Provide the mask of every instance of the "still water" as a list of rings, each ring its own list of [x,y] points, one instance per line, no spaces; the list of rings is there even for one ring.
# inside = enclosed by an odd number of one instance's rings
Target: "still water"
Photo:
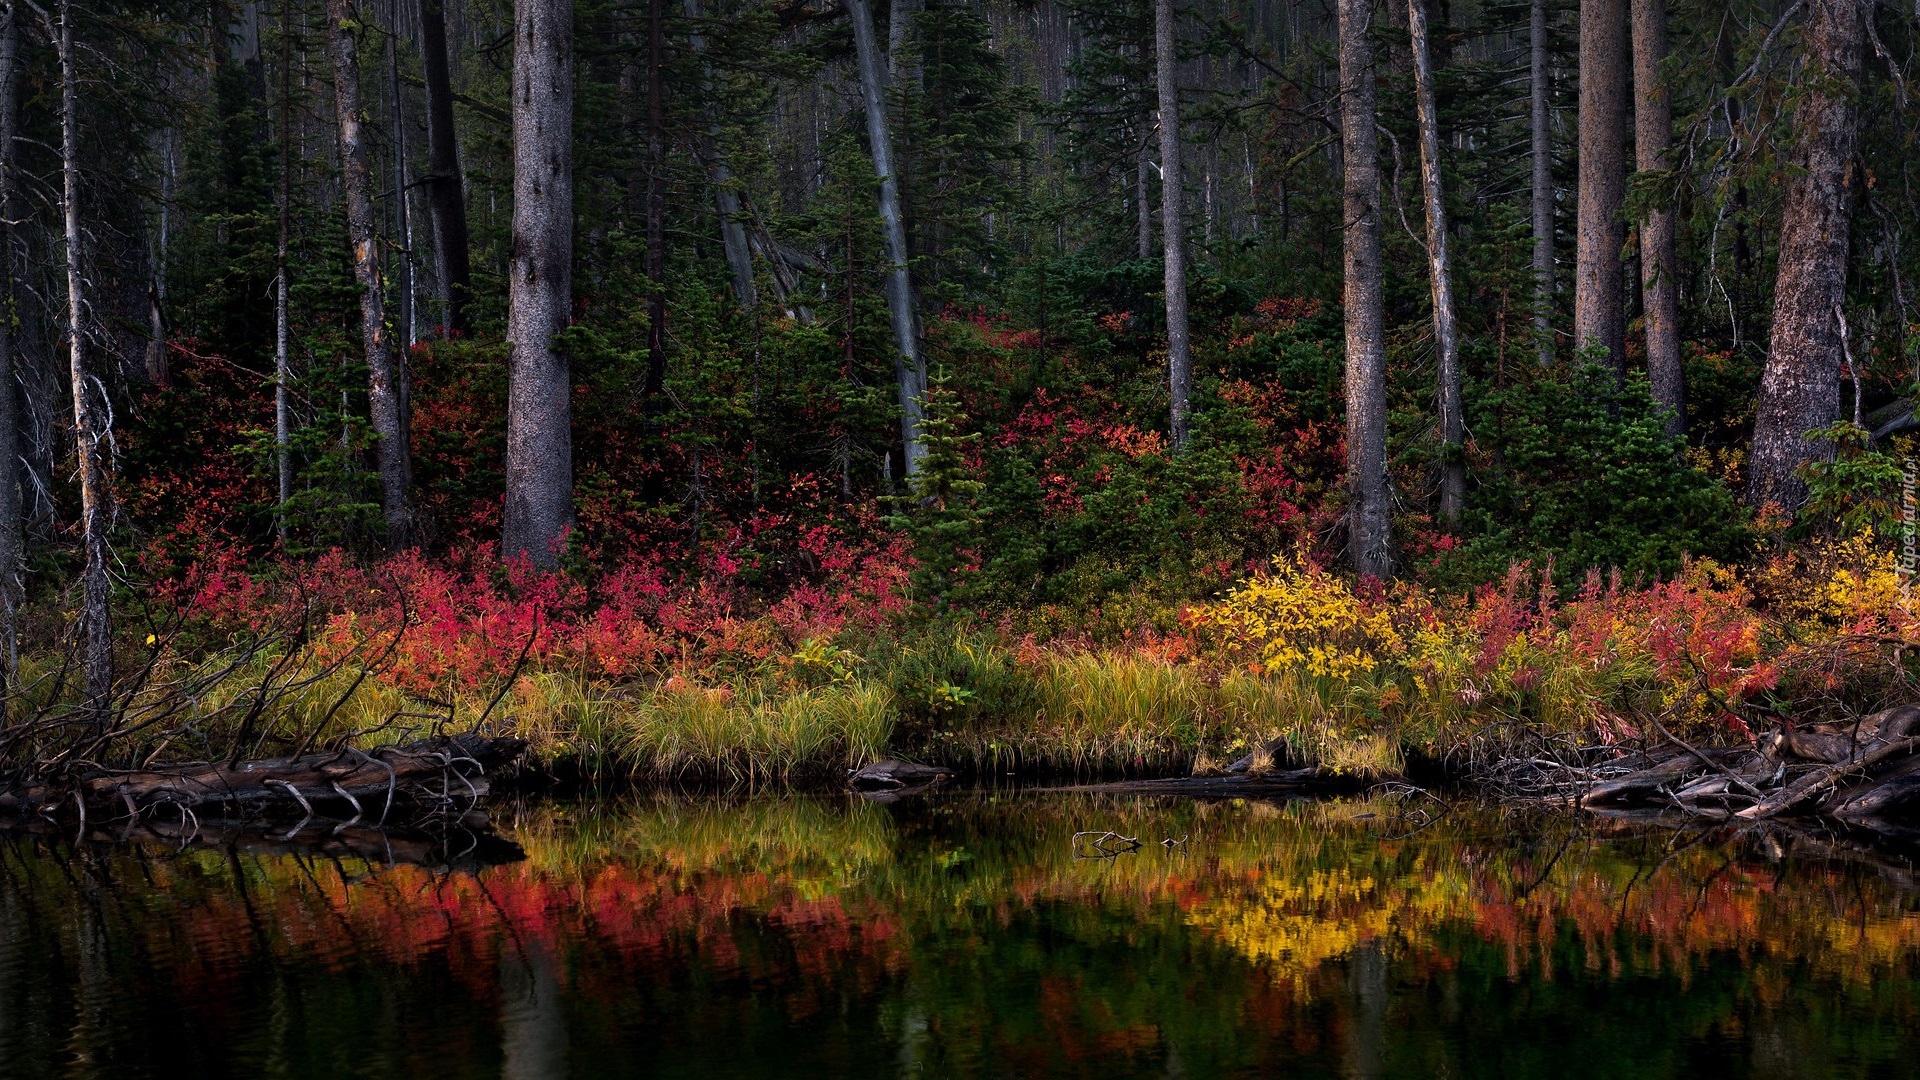
[[[99,845],[0,833],[0,1074],[9,1077],[1042,1077],[1820,1077],[1913,1076],[1920,1070],[1920,889],[1900,857],[1849,855],[1819,838],[1750,834],[1733,838],[1469,808],[1438,816],[1386,802],[1219,803],[1041,793],[960,794],[888,807],[844,798],[662,798],[498,808],[496,823],[527,857],[498,865],[429,866],[323,855]],[[1076,858],[1074,832],[1110,829],[1144,842],[1116,858]]]

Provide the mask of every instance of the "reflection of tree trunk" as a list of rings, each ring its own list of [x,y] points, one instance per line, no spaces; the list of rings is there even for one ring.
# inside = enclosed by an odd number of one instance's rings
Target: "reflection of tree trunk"
[[[1160,131],[1163,276],[1168,338],[1168,359],[1171,412],[1170,435],[1176,453],[1187,448],[1191,365],[1186,282],[1185,229],[1178,85],[1177,38],[1172,0],[1156,0],[1155,11],[1157,61],[1156,65]]]
[[[1648,371],[1655,401],[1669,411],[1668,432],[1684,436],[1686,429],[1683,370],[1681,363],[1677,305],[1677,264],[1675,252],[1675,215],[1665,195],[1653,204],[1639,223],[1639,253]],[[1670,96],[1661,69],[1667,54],[1667,0],[1631,0],[1632,38],[1636,92],[1635,125],[1636,168],[1643,173],[1663,173],[1668,169],[1672,132]]]
[[[1621,253],[1626,237],[1622,213],[1625,190],[1625,138],[1628,101],[1628,53],[1626,0],[1581,0],[1580,11],[1579,64],[1580,69],[1578,184],[1575,284],[1574,340],[1576,348],[1605,347],[1606,362],[1625,375],[1625,300]]]
[[[1546,0],[1533,0],[1530,15],[1530,44],[1531,76],[1530,80],[1533,250],[1532,267],[1535,278],[1535,326],[1542,363],[1550,362],[1553,354],[1552,329],[1551,325],[1555,275],[1554,252],[1554,205],[1549,73],[1549,43]]]
[[[1440,518],[1448,528],[1457,528],[1463,507],[1465,479],[1464,460],[1461,454],[1463,426],[1457,331],[1451,286],[1447,231],[1440,166],[1434,79],[1428,37],[1426,0],[1409,0],[1409,32],[1415,79],[1424,200],[1426,208],[1430,283],[1437,362],[1437,393],[1441,455]]]
[[[1865,63],[1865,23],[1870,7],[1867,0],[1813,0],[1808,4],[1804,35],[1809,78],[1795,115],[1796,140],[1785,190],[1771,341],[1761,383],[1749,469],[1749,501],[1756,507],[1774,501],[1788,511],[1797,510],[1806,497],[1806,485],[1797,472],[1803,464],[1832,455],[1830,445],[1804,436],[1839,419],[1839,376],[1843,346],[1841,321],[1855,180],[1852,170],[1860,126],[1856,99]]]
[[[1386,960],[1377,946],[1370,944],[1357,947],[1348,958],[1348,987],[1351,998],[1351,1018],[1345,1030],[1345,1045],[1343,1049],[1343,1074],[1353,1080],[1368,1080],[1385,1075],[1383,1055],[1386,1039],[1386,1019],[1389,997]]]
[[[529,942],[523,952],[503,954],[500,965],[502,1063],[501,1076],[507,1080],[556,1080],[568,1074],[568,1038],[565,1008],[554,957],[543,943]]]
[[[1342,151],[1344,182],[1344,302],[1346,329],[1346,378],[1349,515],[1348,555],[1356,572],[1384,578],[1391,573],[1386,438],[1383,261],[1380,232],[1380,192],[1370,0],[1338,0],[1338,17]]]

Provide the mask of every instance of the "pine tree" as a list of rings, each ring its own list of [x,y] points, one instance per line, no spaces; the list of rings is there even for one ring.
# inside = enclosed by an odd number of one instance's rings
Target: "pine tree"
[[[930,379],[926,394],[922,444],[926,453],[909,486],[909,494],[900,498],[903,512],[888,519],[891,525],[906,530],[913,539],[915,564],[912,574],[914,594],[924,609],[935,615],[947,614],[973,597],[973,581],[978,569],[985,518],[979,501],[987,486],[976,478],[979,470],[969,460],[968,449],[981,436],[966,431],[967,417],[944,371]]]

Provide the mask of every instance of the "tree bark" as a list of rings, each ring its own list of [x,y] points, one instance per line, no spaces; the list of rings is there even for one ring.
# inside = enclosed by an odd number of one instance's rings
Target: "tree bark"
[[[1624,377],[1625,357],[1625,316],[1622,253],[1626,237],[1623,212],[1626,174],[1625,139],[1628,98],[1627,0],[1580,0],[1579,67],[1580,71],[1578,190],[1576,248],[1574,342],[1577,349],[1604,346],[1608,363]]]
[[[1806,463],[1831,457],[1831,445],[1805,436],[1840,419],[1839,378],[1843,348],[1841,322],[1855,182],[1852,165],[1859,137],[1858,97],[1864,72],[1866,31],[1870,0],[1808,0],[1803,37],[1806,52],[1805,89],[1795,112],[1797,141],[1788,164],[1770,345],[1761,383],[1748,470],[1748,502],[1757,507],[1773,502],[1788,512],[1796,511],[1806,499],[1806,484],[1797,472]]]
[[[454,116],[443,0],[419,0],[420,41],[427,101],[429,210],[434,238],[438,291],[446,330],[453,334],[465,334],[471,331],[468,310],[471,294],[471,277],[468,230]]]
[[[1172,447],[1177,454],[1188,446],[1191,379],[1191,358],[1186,281],[1186,247],[1179,106],[1177,36],[1172,0],[1155,0],[1156,66],[1162,182],[1161,198],[1165,304],[1168,336],[1168,363],[1171,410],[1170,427]]]
[[[853,31],[871,153],[880,190],[879,207],[889,267],[886,280],[886,293],[896,344],[895,364],[900,408],[904,465],[909,477],[917,472],[925,452],[921,442],[926,374],[924,359],[920,355],[908,262],[909,253],[898,182],[893,170],[891,136],[887,118],[885,92],[881,80],[881,64],[868,0],[845,0]]]
[[[1136,256],[1143,261],[1151,258],[1153,249],[1153,234],[1151,204],[1151,188],[1154,169],[1150,151],[1151,139],[1143,137],[1138,149],[1136,167]]]
[[[720,144],[718,127],[709,114],[706,142],[709,160],[708,168],[719,218],[723,251],[731,274],[733,292],[742,309],[751,312],[758,307],[758,295],[747,228],[741,219],[742,204],[739,192],[733,188],[733,177]],[[689,35],[689,47],[695,54],[704,56],[706,48],[705,36],[696,30]],[[699,0],[684,0],[684,10],[688,18],[697,24],[701,16]],[[711,68],[703,69],[701,89],[704,99],[711,101],[713,96]]]
[[[280,145],[280,171],[277,198],[278,223],[276,253],[275,312],[276,328],[275,375],[275,438],[278,504],[275,515],[277,537],[283,554],[288,548],[288,507],[293,493],[290,399],[291,370],[290,359],[290,268],[289,257],[293,163],[292,120],[293,0],[282,0],[282,40],[279,97],[278,137]]]
[[[161,156],[159,212],[153,239],[151,277],[148,293],[148,332],[144,368],[148,383],[156,388],[168,385],[170,378],[165,322],[166,298],[166,275],[173,195],[175,131],[166,128],[161,135]]]
[[[18,317],[15,286],[15,246],[13,194],[15,161],[14,141],[18,128],[19,102],[19,60],[21,4],[13,0],[0,9],[0,260],[4,260],[4,283],[0,285],[0,690],[10,690],[18,656],[17,624],[23,592],[22,571],[23,538],[22,469],[18,444],[20,420],[15,328]]]
[[[77,61],[74,49],[72,9],[69,0],[59,0],[56,39],[61,74],[62,208],[64,223],[68,351],[81,496],[81,528],[85,559],[82,575],[82,605],[84,689],[87,711],[96,725],[106,725],[112,708],[113,665],[107,532],[110,524],[112,493],[104,450],[109,434],[94,400],[104,392],[90,371],[86,351],[85,304],[83,286],[77,99]]]
[[[572,240],[572,10],[570,0],[516,0],[512,95],[514,155],[514,202],[508,312],[509,379],[506,496],[502,553],[507,558],[525,556],[537,567],[556,567],[565,537],[573,522],[570,359],[553,338],[569,325]]]
[[[1370,35],[1372,0],[1337,0],[1338,46],[1341,89],[1341,142],[1344,180],[1344,303],[1346,338],[1347,478],[1349,501],[1349,557],[1356,572],[1385,579],[1391,573],[1389,490],[1386,465],[1385,348],[1383,277],[1374,60]]]
[[[1440,519],[1450,530],[1458,527],[1464,506],[1465,472],[1462,444],[1464,429],[1461,394],[1458,335],[1450,277],[1447,225],[1440,168],[1438,122],[1425,0],[1408,0],[1409,34],[1415,80],[1424,200],[1427,220],[1427,245],[1437,366],[1437,396],[1441,462]]]
[[[386,323],[382,283],[379,268],[372,186],[361,103],[354,13],[348,0],[328,0],[329,42],[334,78],[342,171],[341,184],[361,317],[361,337],[369,379],[369,413],[374,432],[388,548],[398,550],[412,541],[409,443],[395,354]]]
[[[412,347],[416,342],[414,311],[415,275],[411,228],[404,100],[398,61],[399,11],[389,11],[391,18],[387,29],[386,56],[389,71],[390,137],[393,189],[392,209],[393,213],[391,242],[397,253],[397,272],[394,283],[396,306],[394,321],[400,348],[397,353],[396,370],[403,416],[407,413],[407,365]]]
[[[645,144],[647,181],[645,213],[647,254],[648,304],[647,361],[643,398],[652,453],[659,454],[658,444],[665,407],[664,382],[666,367],[665,227],[666,143],[664,104],[664,23],[663,0],[648,0],[648,47]]]
[[[1554,353],[1552,322],[1555,281],[1555,203],[1552,176],[1552,142],[1550,96],[1550,53],[1547,0],[1533,0],[1530,15],[1530,118],[1532,181],[1531,200],[1532,208],[1535,326],[1542,364],[1551,363]]]
[[[1677,270],[1674,211],[1664,194],[1640,218],[1638,243],[1648,372],[1655,401],[1668,411],[1667,431],[1683,438],[1687,428],[1677,306]],[[1662,66],[1668,52],[1666,0],[1631,0],[1632,46],[1634,61],[1636,167],[1641,174],[1661,175],[1664,190],[1672,138],[1671,101]]]

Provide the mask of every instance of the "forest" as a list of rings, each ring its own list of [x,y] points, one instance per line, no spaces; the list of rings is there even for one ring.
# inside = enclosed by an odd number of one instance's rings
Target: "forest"
[[[479,735],[520,739],[551,773],[725,782],[822,779],[891,755],[978,772],[1180,775],[1298,766],[1363,779],[1460,768],[1528,792],[1569,781],[1511,771],[1516,760],[1591,770],[1597,753],[1658,743],[1710,766],[1699,797],[1769,813],[1840,792],[1839,770],[1911,755],[1915,739],[1883,709],[1920,700],[1920,624],[1911,607],[1920,351],[1916,74],[1920,7],[1873,0],[417,0],[5,0],[0,12],[0,649],[5,685],[0,774],[34,798],[89,799],[107,772]]]

